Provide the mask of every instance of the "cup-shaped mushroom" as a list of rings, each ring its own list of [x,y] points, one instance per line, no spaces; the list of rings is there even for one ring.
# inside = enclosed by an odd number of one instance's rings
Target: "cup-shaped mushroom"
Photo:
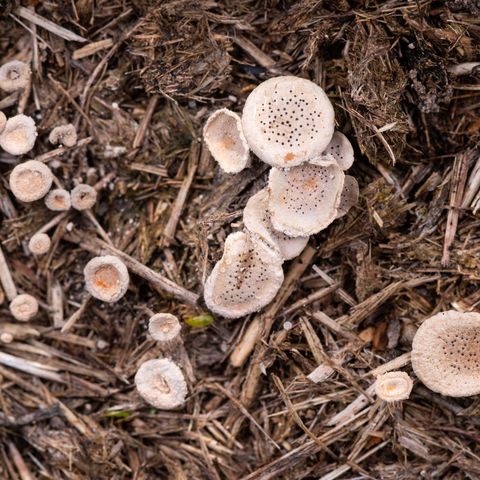
[[[0,135],[4,129],[6,125],[7,119],[4,113],[0,111]]]
[[[320,156],[329,143],[334,132],[334,111],[331,103],[323,89],[313,82],[302,78],[291,76],[282,76],[269,79],[255,88],[248,97],[243,110],[242,119],[243,130],[249,146],[254,153],[263,161],[273,166],[283,168],[298,165]]]
[[[20,114],[8,119],[3,130],[0,135],[0,147],[12,155],[22,155],[30,151],[34,146],[37,135],[35,123],[32,118],[22,114]]]
[[[36,299],[31,295],[27,294],[18,294],[11,302],[9,308],[11,313],[15,319],[21,321],[26,322],[32,319],[38,312],[38,303]]]
[[[228,236],[225,242],[223,256],[217,263],[205,283],[204,290],[204,298],[207,305],[212,311],[227,318],[238,318],[261,309],[273,299],[283,283],[282,258],[278,252],[256,238],[244,232],[236,232]]]
[[[50,143],[55,145],[60,144],[66,147],[73,147],[77,142],[77,132],[75,127],[72,123],[55,127],[50,133],[49,138]]]
[[[67,190],[59,188],[51,190],[45,197],[45,204],[48,209],[54,211],[68,211],[71,207],[71,199],[70,194]]]
[[[249,148],[243,132],[241,119],[237,114],[227,109],[223,108],[214,112],[209,118],[206,123],[203,132],[204,139],[207,146],[213,157],[218,163],[224,172],[233,174],[242,171],[249,163]]]
[[[354,206],[358,204],[360,195],[358,182],[353,176],[345,175],[344,183],[340,198],[340,202],[337,209],[337,213],[336,218],[339,218],[347,214],[350,209]]]
[[[118,257],[110,255],[95,257],[88,262],[84,269],[84,274],[87,291],[94,297],[100,300],[111,303],[115,302],[124,296],[128,288],[129,282],[129,276],[127,268],[123,262]]]
[[[159,313],[153,315],[149,320],[148,330],[153,339],[161,344],[170,345],[177,343],[180,339],[181,325],[177,317],[168,313]]]
[[[270,212],[272,224],[275,229],[293,237],[310,235],[318,233],[332,223],[336,217],[344,182],[344,173],[338,166],[334,165],[323,167],[307,163],[284,171],[273,167],[270,172],[268,185],[269,193],[268,208]]]
[[[46,254],[50,250],[51,244],[51,240],[49,236],[45,233],[35,233],[31,238],[28,245],[30,252],[35,255],[41,255]]]
[[[248,231],[265,242],[272,248],[278,251],[284,260],[289,260],[298,256],[303,250],[307,244],[309,237],[290,237],[282,232],[275,230],[271,222],[268,210],[268,203],[269,193],[267,189],[262,189],[250,198],[247,203],[243,213],[243,218],[244,224]]]
[[[92,187],[86,184],[78,184],[71,192],[71,206],[75,209],[80,211],[90,209],[95,205],[97,197],[97,191]]]
[[[178,408],[184,404],[188,391],[187,385],[183,374],[179,366],[171,360],[165,358],[148,360],[140,366],[135,376],[135,382],[137,390],[144,400],[155,407],[164,410],[170,410]]]
[[[42,198],[46,195],[52,185],[53,175],[49,167],[38,161],[34,160],[30,160],[17,165],[11,172],[9,180],[9,184],[12,192],[17,199],[24,202],[32,202]]]
[[[322,154],[317,158],[312,159],[310,162],[318,165],[327,165],[335,162],[342,170],[348,170],[352,165],[354,161],[354,150],[348,138],[342,133],[338,131],[335,131],[331,140]]]
[[[391,402],[405,400],[409,398],[413,386],[413,382],[409,375],[405,372],[399,371],[391,371],[377,377],[375,384],[375,392],[379,398],[387,402]]]
[[[31,76],[31,70],[29,65],[24,62],[14,60],[4,64],[0,68],[0,89],[8,93],[10,93],[24,89],[29,85]]]
[[[415,373],[418,377],[429,389],[444,395],[455,397],[460,397],[480,394],[480,313],[462,313],[453,310],[439,313],[424,321],[415,334],[412,344],[412,366]]]

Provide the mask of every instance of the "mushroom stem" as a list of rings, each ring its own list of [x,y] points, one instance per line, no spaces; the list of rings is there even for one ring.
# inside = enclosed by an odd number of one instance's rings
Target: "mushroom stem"
[[[2,285],[3,289],[8,300],[11,301],[16,297],[18,293],[12,276],[1,247],[0,248],[0,281]]]
[[[83,214],[92,224],[101,238],[111,246],[114,247],[114,245],[110,238],[108,234],[103,228],[94,215],[91,210],[92,209],[89,209],[82,211]]]
[[[28,100],[30,96],[31,90],[31,78],[28,83],[24,89],[22,89],[18,102],[17,109],[17,113],[19,114],[23,114],[27,105]]]

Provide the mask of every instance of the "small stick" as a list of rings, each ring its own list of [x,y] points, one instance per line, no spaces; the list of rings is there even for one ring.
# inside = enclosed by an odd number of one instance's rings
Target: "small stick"
[[[69,318],[62,326],[60,331],[63,333],[68,332],[82,316],[92,298],[92,297],[89,293],[80,306]]]
[[[8,441],[9,452],[21,478],[21,480],[35,480],[28,468],[19,451],[13,442]]]
[[[159,95],[157,94],[151,97],[148,104],[143,118],[134,138],[133,142],[132,147],[135,150],[139,149],[142,145],[146,135],[152,116],[154,112],[159,99]]]
[[[334,279],[321,269],[317,266],[315,264],[312,268],[319,276],[331,286],[335,285],[336,283]],[[346,291],[341,288],[338,288],[338,294],[342,300],[352,307],[358,304]]]
[[[297,301],[281,312],[282,315],[287,315],[291,313],[300,308],[304,307],[313,302],[321,299],[338,290],[340,284],[336,283],[330,286],[319,290],[311,294],[304,298]]]
[[[8,354],[0,352],[0,364],[16,369],[40,378],[57,381],[61,383],[65,383],[61,375],[57,373],[58,369],[38,362],[28,360]]]
[[[76,149],[91,143],[94,137],[87,137],[87,138],[79,140],[74,146],[70,147],[64,147],[66,146],[59,147],[44,154],[35,157],[35,160],[45,163],[53,158],[58,156],[70,150]]]
[[[47,223],[36,232],[34,233],[37,234],[42,233],[46,233],[51,229],[59,224],[68,214],[68,212],[63,212],[61,213],[60,213],[54,217]]]
[[[4,292],[10,302],[16,297],[18,293],[14,282],[9,268],[4,255],[3,251],[0,246],[0,281],[2,285]]]
[[[89,209],[82,212],[85,217],[91,222],[97,231],[100,237],[110,245],[113,247],[114,246],[108,234],[103,228],[94,215],[91,210],[92,209]]]
[[[64,324],[63,301],[63,293],[62,288],[58,280],[53,280],[51,285],[50,292],[51,313],[53,322],[53,328],[61,328]]]
[[[73,52],[72,57],[75,60],[79,60],[86,57],[90,56],[104,49],[109,48],[113,45],[113,41],[110,37],[106,39],[90,43],[82,47],[77,49]]]

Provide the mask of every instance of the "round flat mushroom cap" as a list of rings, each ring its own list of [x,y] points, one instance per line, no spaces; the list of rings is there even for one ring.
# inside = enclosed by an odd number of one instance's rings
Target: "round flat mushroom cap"
[[[462,397],[480,394],[480,313],[463,313],[451,310],[439,313],[425,320],[417,331],[412,343],[412,364],[414,372],[418,377],[430,390],[453,397]]]
[[[238,318],[261,309],[273,299],[282,285],[284,277],[282,267],[283,260],[279,253],[259,240],[244,232],[236,232],[228,236],[225,242],[223,256],[217,263],[205,283],[204,290],[204,298],[208,308],[214,312],[227,318]]]
[[[338,131],[335,131],[333,137],[320,157],[311,160],[311,163],[321,165],[327,165],[333,161],[335,163],[343,170],[348,170],[352,165],[354,161],[354,150],[348,138],[342,133]]]
[[[84,268],[84,274],[87,291],[94,297],[100,300],[111,303],[115,302],[124,296],[128,288],[129,282],[129,276],[127,268],[123,262],[118,257],[110,255],[100,256],[91,259]]]
[[[248,97],[243,110],[242,119],[244,134],[251,149],[261,160],[273,166],[281,168],[290,167],[304,163],[320,156],[329,143],[334,132],[334,111],[331,103],[323,89],[313,82],[305,79],[293,76],[282,76],[269,79],[255,88]]]
[[[298,256],[308,244],[309,236],[290,237],[282,232],[275,230],[271,222],[268,207],[268,201],[269,193],[267,189],[262,189],[250,198],[247,203],[243,213],[243,218],[244,224],[248,231],[267,243],[272,248],[278,251],[284,260],[289,260]]]
[[[90,209],[95,205],[97,197],[97,191],[92,187],[86,184],[78,184],[71,192],[71,206],[75,209],[80,211]]]
[[[7,119],[4,113],[0,111],[0,135],[4,129],[6,125]]]
[[[339,205],[337,209],[337,213],[336,217],[337,219],[347,214],[350,209],[358,204],[360,195],[358,182],[354,177],[347,175],[345,177],[343,188],[341,193]]]
[[[19,200],[25,202],[32,202],[41,199],[48,193],[53,181],[53,175],[49,167],[38,161],[34,160],[30,160],[17,165],[12,171],[9,178],[10,188],[15,197]]]
[[[71,207],[71,199],[70,194],[67,190],[63,189],[53,189],[46,195],[45,200],[45,204],[48,209],[54,211],[68,211]]]
[[[168,313],[159,313],[152,316],[149,320],[149,327],[148,325],[149,332],[153,339],[161,343],[167,343],[176,339],[179,335],[181,331],[181,325],[177,317]]]
[[[410,376],[406,372],[398,371],[391,371],[377,377],[375,384],[375,391],[378,397],[387,402],[405,400],[409,398],[413,386],[413,382]]]
[[[8,119],[3,130],[0,135],[0,147],[12,155],[22,155],[30,151],[34,146],[37,135],[35,123],[32,118],[22,114],[20,114]]]
[[[149,360],[142,364],[135,375],[135,382],[137,390],[144,400],[158,409],[167,410],[176,409],[184,404],[188,391],[186,382],[183,373],[176,363],[168,359],[155,359]]]
[[[243,132],[241,119],[237,114],[227,109],[223,108],[214,112],[209,118],[206,123],[203,132],[205,142],[211,154],[218,163],[224,172],[233,174],[242,171],[249,163],[249,148]]]
[[[56,126],[50,133],[49,138],[50,143],[55,144],[53,145],[61,144],[67,147],[73,147],[77,142],[77,134],[75,126],[71,124]]]
[[[50,250],[51,244],[51,240],[49,236],[45,233],[35,233],[31,238],[28,245],[30,252],[35,255],[41,255],[46,254]]]
[[[26,88],[30,82],[31,75],[31,71],[30,67],[27,63],[15,60],[4,64],[0,68],[0,89],[8,93],[14,92],[18,90]]]
[[[38,303],[36,299],[31,295],[27,294],[19,294],[12,300],[9,307],[10,311],[15,319],[26,322],[32,319],[38,312]]]
[[[342,192],[345,176],[343,171],[336,164],[325,167],[314,165],[308,163],[285,170],[271,168],[268,184],[269,192],[268,208],[270,212],[272,224],[275,229],[293,237],[310,235],[315,234],[327,227],[335,220]]]

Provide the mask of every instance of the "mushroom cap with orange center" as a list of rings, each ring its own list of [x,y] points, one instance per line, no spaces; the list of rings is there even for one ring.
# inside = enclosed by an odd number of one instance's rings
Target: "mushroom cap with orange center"
[[[181,330],[181,325],[177,317],[168,313],[159,313],[153,315],[149,320],[149,327],[148,325],[149,332],[153,339],[161,343],[167,343],[175,341],[179,337]]]
[[[19,294],[12,300],[9,306],[10,311],[15,319],[26,322],[32,319],[38,312],[38,303],[36,299],[32,295],[26,294]]]
[[[45,204],[48,209],[54,211],[68,211],[71,207],[71,199],[70,194],[66,189],[52,189],[45,197]]]
[[[387,402],[390,402],[404,400],[409,398],[413,386],[413,382],[409,375],[405,372],[399,371],[391,371],[377,377],[375,384],[375,391],[379,398]]]
[[[51,240],[49,236],[45,233],[35,233],[31,238],[28,245],[31,253],[35,255],[41,255],[46,254],[49,250],[51,246]]]
[[[34,160],[30,160],[17,165],[11,172],[9,180],[9,184],[12,192],[17,199],[24,202],[32,202],[43,198],[49,190],[53,181],[53,175],[49,167],[38,161]]]
[[[8,119],[0,135],[0,147],[12,155],[22,155],[30,151],[34,146],[36,140],[37,134],[35,123],[32,118],[22,114],[20,114]]]

